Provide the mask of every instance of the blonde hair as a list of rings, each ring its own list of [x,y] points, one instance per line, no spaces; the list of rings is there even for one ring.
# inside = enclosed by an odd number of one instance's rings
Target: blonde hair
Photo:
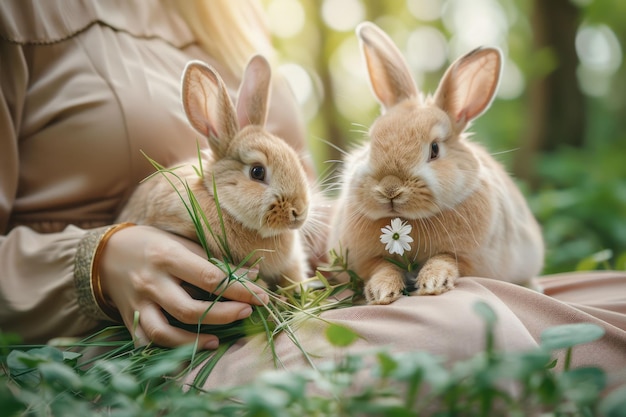
[[[256,0],[178,0],[174,2],[181,15],[187,22],[202,48],[210,55],[227,67],[235,76],[240,77],[251,55],[255,53],[262,53],[271,61],[273,60],[274,50],[271,43],[271,38],[261,3]]]

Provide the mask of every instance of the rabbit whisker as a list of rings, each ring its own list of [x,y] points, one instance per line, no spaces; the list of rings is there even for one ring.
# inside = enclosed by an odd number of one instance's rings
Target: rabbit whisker
[[[512,148],[510,149],[497,152],[490,153],[491,156],[493,156],[505,154],[519,151],[522,148],[516,147],[518,148]]]
[[[349,153],[335,144],[327,140],[320,137],[315,136],[312,138],[323,143],[329,146],[337,151],[341,154],[345,156],[347,156]]]

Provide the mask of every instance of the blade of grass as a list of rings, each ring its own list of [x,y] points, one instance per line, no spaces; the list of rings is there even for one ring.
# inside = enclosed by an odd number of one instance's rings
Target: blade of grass
[[[220,344],[219,346],[199,370],[194,379],[192,387],[198,389],[204,385],[208,379],[209,376],[219,361],[235,342],[236,341],[232,341],[226,344]]]

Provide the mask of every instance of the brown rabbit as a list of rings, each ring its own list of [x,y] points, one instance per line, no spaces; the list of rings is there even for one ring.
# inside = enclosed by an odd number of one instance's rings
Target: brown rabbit
[[[423,97],[415,85],[408,66],[397,48],[386,34],[372,23],[364,22],[357,29],[373,92],[382,106],[382,113],[369,129],[369,140],[347,156],[342,177],[342,188],[335,214],[331,244],[337,251],[347,252],[349,267],[365,280],[365,296],[370,303],[388,304],[400,297],[405,288],[405,271],[387,260],[392,256],[381,242],[381,230],[397,218],[412,228],[408,238],[412,246],[403,259],[395,254],[395,260],[417,262],[420,267],[413,283],[417,294],[439,294],[453,288],[458,277],[470,275],[495,278],[522,284],[542,270],[544,248],[540,229],[519,190],[500,164],[481,146],[469,140],[465,131],[469,124],[489,107],[497,89],[501,68],[501,53],[495,48],[479,48],[460,58],[449,67],[433,96]]]
[[[213,190],[215,184],[225,232],[233,263],[239,263],[256,250],[248,265],[262,257],[259,267],[259,275],[271,285],[285,283],[284,278],[294,281],[305,279],[307,266],[301,237],[298,231],[307,218],[310,196],[305,171],[297,153],[284,141],[265,130],[271,74],[270,66],[265,58],[258,55],[251,58],[245,71],[235,107],[219,74],[211,67],[199,61],[188,62],[183,74],[182,85],[182,99],[185,112],[192,126],[208,139],[209,148],[202,153],[202,169],[205,175],[202,179],[193,167],[198,161],[197,157],[183,163],[173,172],[186,181],[199,203],[213,231],[221,236],[222,228]],[[150,225],[196,240],[196,232],[189,213],[170,182],[160,173],[138,186],[117,220]],[[213,257],[220,258],[224,255],[220,246],[207,232],[207,243]],[[187,196],[183,187],[174,177],[167,174],[183,196]]]

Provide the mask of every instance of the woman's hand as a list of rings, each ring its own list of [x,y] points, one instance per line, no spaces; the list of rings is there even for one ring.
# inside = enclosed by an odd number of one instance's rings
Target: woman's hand
[[[210,305],[214,303],[202,321],[203,324],[225,324],[248,317],[252,312],[252,305],[266,304],[269,298],[262,288],[250,282],[232,282],[226,288],[225,273],[208,261],[201,246],[189,240],[153,227],[140,225],[123,229],[113,234],[103,250],[100,266],[100,278],[104,294],[109,297],[118,309],[127,328],[134,333],[136,344],[144,345],[150,342],[163,346],[173,347],[194,342],[198,338],[199,348],[216,349],[219,342],[217,336],[186,331],[169,324],[161,309],[166,311],[182,323],[197,324]],[[193,299],[181,286],[183,281],[215,294],[220,294],[229,301],[212,302]],[[136,327],[133,322],[135,311],[139,311],[139,321]]]

